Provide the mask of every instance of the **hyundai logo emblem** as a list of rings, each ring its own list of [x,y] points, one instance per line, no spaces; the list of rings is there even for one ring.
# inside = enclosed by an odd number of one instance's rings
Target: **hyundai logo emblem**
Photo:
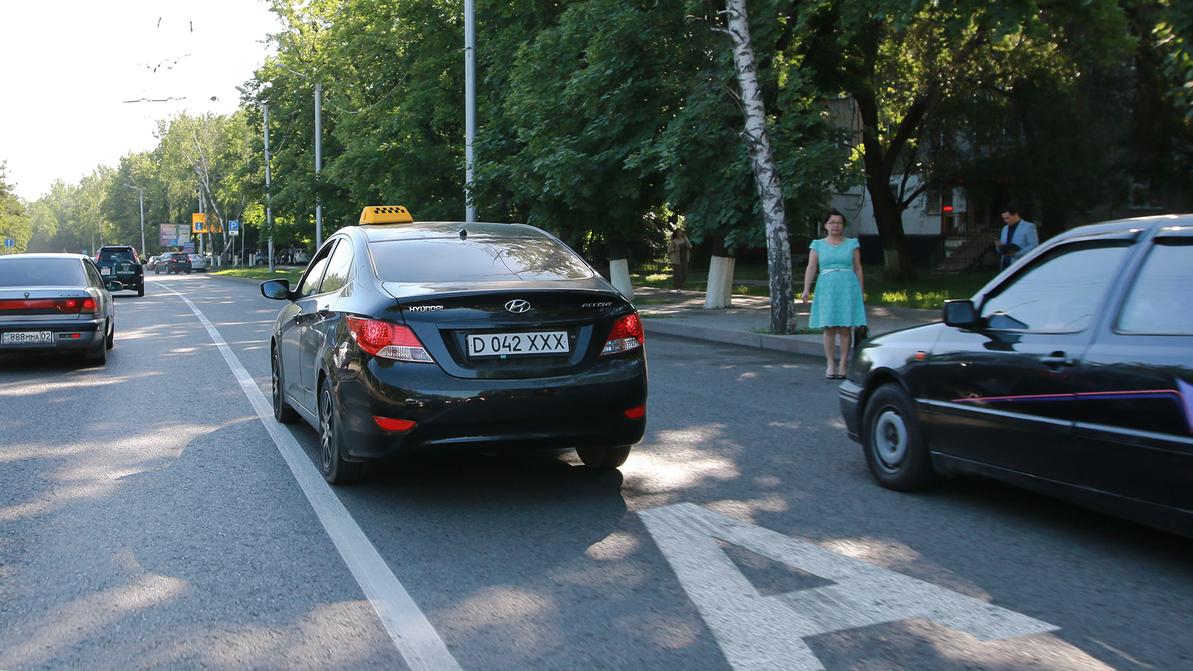
[[[524,313],[530,310],[531,306],[528,301],[521,299],[515,299],[506,302],[504,306],[506,310],[512,313]]]

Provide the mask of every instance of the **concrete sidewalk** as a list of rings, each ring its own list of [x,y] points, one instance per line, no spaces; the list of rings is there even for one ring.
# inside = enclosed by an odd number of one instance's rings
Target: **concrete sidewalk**
[[[819,357],[823,356],[823,340],[821,334],[785,335],[769,335],[770,305],[768,297],[734,295],[731,308],[707,311],[704,307],[705,293],[698,291],[676,291],[665,289],[644,287],[635,289],[633,301],[642,316],[647,333],[685,337]],[[867,305],[867,316],[870,335],[875,335],[940,320],[940,311]],[[810,303],[796,303],[797,319],[801,328],[807,328]]]

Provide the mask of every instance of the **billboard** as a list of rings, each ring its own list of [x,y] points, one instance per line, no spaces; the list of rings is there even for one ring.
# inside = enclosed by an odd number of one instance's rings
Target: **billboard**
[[[180,246],[190,242],[191,236],[191,226],[184,224],[159,224],[159,244],[164,247],[171,247]]]

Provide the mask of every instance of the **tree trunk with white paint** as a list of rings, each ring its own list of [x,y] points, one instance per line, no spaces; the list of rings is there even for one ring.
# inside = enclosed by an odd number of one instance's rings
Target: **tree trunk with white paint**
[[[624,296],[628,299],[632,299],[634,294],[629,271],[628,260],[623,258],[621,259],[611,259],[609,267],[610,283]]]
[[[731,307],[732,299],[732,284],[735,261],[735,257],[724,257],[714,255],[710,259],[706,296],[705,309],[722,309]]]
[[[733,56],[740,87],[745,116],[745,138],[752,163],[766,227],[770,297],[770,324],[772,332],[778,334],[794,334],[797,329],[793,292],[790,248],[780,178],[771,152],[766,126],[765,110],[756,74],[756,63],[751,41],[745,0],[727,0],[725,11],[727,32],[732,40]]]

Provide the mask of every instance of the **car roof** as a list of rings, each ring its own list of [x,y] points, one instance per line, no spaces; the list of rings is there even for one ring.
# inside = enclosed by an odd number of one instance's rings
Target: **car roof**
[[[1065,231],[1055,237],[1054,240],[1061,241],[1075,238],[1123,233],[1149,233],[1157,228],[1180,227],[1178,228],[1193,227],[1193,214],[1169,214],[1116,220],[1081,226]]]
[[[0,256],[0,261],[11,259],[27,259],[31,258],[44,259],[48,259],[63,258],[80,260],[89,259],[89,257],[80,254],[68,253],[20,253]]]
[[[104,245],[99,248],[101,250],[134,250],[133,246],[129,245]]]
[[[467,231],[467,237],[498,238],[548,238],[548,234],[536,227],[524,224],[446,222],[419,222],[404,224],[380,225],[372,224],[347,227],[361,231],[368,242],[454,237],[459,237],[461,230]]]

